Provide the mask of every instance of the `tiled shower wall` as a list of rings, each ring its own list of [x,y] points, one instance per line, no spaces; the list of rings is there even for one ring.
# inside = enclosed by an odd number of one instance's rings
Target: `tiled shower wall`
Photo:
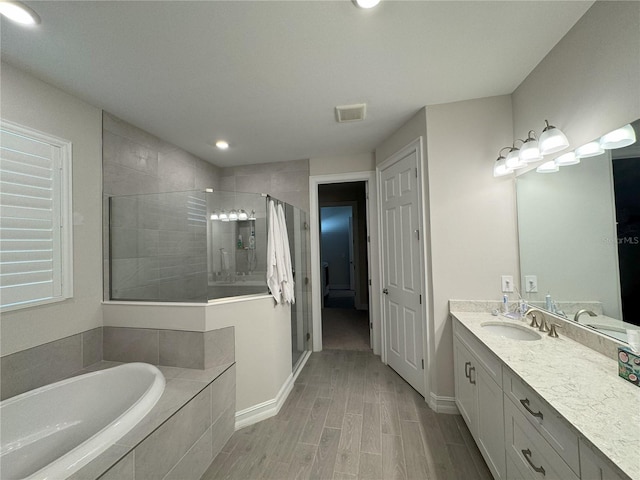
[[[207,224],[205,192],[184,192],[112,197],[110,206],[111,298],[115,300],[186,301],[207,302]]]
[[[291,161],[256,164],[223,168],[220,172],[220,190],[232,192],[261,193],[267,193],[282,201],[286,202],[307,212],[309,211],[309,160],[296,160]]]

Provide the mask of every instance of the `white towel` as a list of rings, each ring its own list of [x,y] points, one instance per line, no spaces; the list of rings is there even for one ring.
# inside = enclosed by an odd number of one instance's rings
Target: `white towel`
[[[280,237],[282,245],[283,255],[283,261],[281,266],[278,266],[278,271],[282,270],[281,280],[283,301],[291,304],[295,304],[294,280],[293,276],[291,259],[286,221],[283,208],[280,203],[278,206],[278,216],[280,231]]]
[[[268,209],[268,227],[267,250],[267,284],[277,304],[281,302],[281,280],[279,274],[278,267],[282,258],[279,229],[279,223],[278,218],[273,200],[270,199]]]

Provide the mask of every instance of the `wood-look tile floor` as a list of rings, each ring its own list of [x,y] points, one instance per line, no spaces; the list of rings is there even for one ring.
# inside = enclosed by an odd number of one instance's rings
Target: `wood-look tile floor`
[[[435,414],[406,382],[370,352],[326,350],[312,355],[298,378],[290,395],[277,416],[238,431],[234,434],[203,476],[202,480],[225,479],[247,480],[252,479],[452,479],[467,480],[492,478],[462,418],[457,415]]]

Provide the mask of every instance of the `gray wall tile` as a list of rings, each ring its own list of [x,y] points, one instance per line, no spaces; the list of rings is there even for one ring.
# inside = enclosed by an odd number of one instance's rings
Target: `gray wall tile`
[[[198,480],[202,476],[209,466],[213,459],[212,455],[213,449],[213,431],[210,427],[205,433],[190,449],[184,456],[171,470],[163,480]]]
[[[135,468],[134,453],[133,451],[128,454],[111,468],[103,475],[98,479],[103,480],[135,480]]]
[[[155,365],[159,363],[159,337],[158,330],[115,327],[103,327],[103,353],[104,359],[109,361],[130,362],[145,362]]]
[[[82,343],[81,333],[3,357],[0,360],[0,381],[1,399],[5,399],[62,379],[83,368]]]
[[[178,462],[198,439],[208,430],[211,424],[211,412],[210,408],[211,396],[211,387],[207,387],[190,402],[154,432],[141,444],[136,449],[135,476],[136,480],[163,478]]]
[[[127,477],[125,472],[127,472],[126,468],[121,469],[127,462],[119,462],[118,459],[124,460],[130,449],[126,447],[117,445],[111,445],[107,450],[65,480],[94,480],[98,478],[109,480],[113,480],[116,478],[121,478],[125,480],[133,479],[133,465],[131,462],[131,476]],[[101,476],[109,470],[113,468],[118,472],[119,477],[109,476]]]
[[[86,331],[82,333],[82,344],[83,368],[103,360],[103,328],[99,327],[94,329]]]
[[[205,332],[205,368],[209,368],[218,365],[235,362],[235,342],[234,327],[226,327],[226,328],[215,330]]]
[[[158,152],[150,147],[112,133],[104,130],[103,135],[103,162],[108,163],[116,163],[152,176],[158,176]]]
[[[236,392],[236,368],[234,364],[215,380],[211,385],[212,391],[212,420],[215,422],[222,416],[227,409],[232,408],[235,414]]]
[[[165,330],[159,330],[159,363],[162,365],[185,368],[204,369],[204,334],[200,332]]]

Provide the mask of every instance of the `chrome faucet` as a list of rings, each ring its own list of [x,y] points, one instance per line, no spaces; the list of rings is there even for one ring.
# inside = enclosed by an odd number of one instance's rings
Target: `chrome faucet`
[[[590,316],[592,317],[596,317],[598,315],[597,314],[590,310],[584,309],[582,309],[575,313],[574,320],[577,324],[579,322],[579,318],[582,314],[586,313]]]

